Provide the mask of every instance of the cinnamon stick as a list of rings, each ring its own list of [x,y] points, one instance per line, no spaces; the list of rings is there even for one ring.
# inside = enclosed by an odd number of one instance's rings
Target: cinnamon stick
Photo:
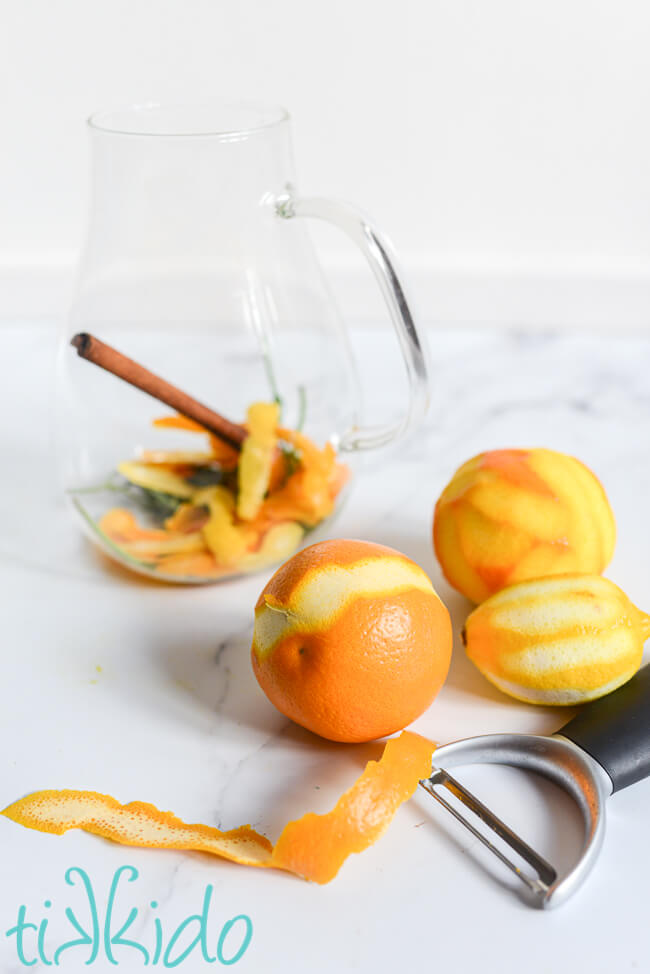
[[[235,448],[240,448],[247,434],[246,429],[222,416],[176,387],[89,333],[77,333],[71,340],[71,345],[76,348],[79,356],[113,374],[119,378],[169,406],[184,416],[196,422]]]

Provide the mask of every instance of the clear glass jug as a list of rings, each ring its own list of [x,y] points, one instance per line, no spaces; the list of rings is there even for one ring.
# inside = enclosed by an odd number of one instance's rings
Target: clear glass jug
[[[92,144],[92,193],[88,234],[59,360],[59,445],[65,487],[86,531],[111,556],[137,571],[177,583],[210,581],[263,567],[286,557],[329,512],[327,503],[302,519],[278,502],[258,533],[239,515],[237,461],[213,438],[206,452],[206,437],[186,429],[151,424],[171,411],[146,394],[76,356],[69,342],[76,333],[90,333],[236,423],[247,423],[247,409],[255,402],[276,403],[276,412],[266,411],[266,427],[274,417],[294,438],[276,435],[265,456],[284,449],[284,471],[273,474],[282,489],[297,470],[305,480],[309,457],[327,480],[332,509],[342,497],[349,453],[386,444],[420,421],[429,403],[425,356],[386,242],[368,221],[348,205],[296,196],[288,113],[282,109],[234,105],[202,104],[175,106],[144,105],[93,116],[89,121]],[[304,216],[333,222],[358,243],[376,277],[398,338],[410,385],[402,421],[390,426],[361,426],[359,389],[349,341],[309,240]],[[258,448],[253,489],[272,495]],[[187,496],[174,495],[168,474],[186,480]],[[213,548],[205,544],[206,524],[212,519]],[[232,537],[236,558],[229,548],[223,558],[224,537]]]

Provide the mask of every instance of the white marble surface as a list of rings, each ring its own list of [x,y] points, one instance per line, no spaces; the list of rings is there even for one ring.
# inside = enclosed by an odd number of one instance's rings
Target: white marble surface
[[[98,790],[125,800],[145,799],[188,819],[230,828],[246,821],[274,838],[286,821],[308,809],[326,810],[378,746],[341,746],[320,741],[278,715],[259,689],[249,666],[252,607],[265,577],[197,589],[170,588],[139,580],[106,563],[80,535],[55,488],[50,410],[55,336],[51,324],[2,325],[0,373],[0,583],[3,639],[0,714],[2,734],[2,806],[35,789],[68,787]],[[224,922],[242,912],[253,920],[252,944],[233,969],[254,972],[457,970],[617,973],[650,968],[646,874],[650,865],[650,780],[612,798],[605,849],[589,884],[558,912],[542,913],[525,906],[512,882],[423,794],[401,809],[387,834],[369,851],[348,861],[335,881],[322,888],[274,871],[255,871],[199,855],[123,848],[76,831],[59,838],[25,830],[0,817],[0,971],[23,971],[9,930],[22,903],[36,924],[47,915],[46,952],[75,935],[63,913],[68,905],[86,921],[80,886],[65,886],[64,870],[76,866],[87,870],[102,910],[115,869],[130,863],[140,875],[118,893],[117,919],[138,908],[130,934],[150,948],[154,945],[154,916],[160,917],[166,938],[188,914],[199,912],[207,883],[214,887],[209,926],[212,949]],[[429,334],[436,379],[436,399],[425,431],[403,448],[369,463],[331,534],[366,538],[398,547],[425,567],[451,609],[457,633],[469,606],[442,581],[430,545],[432,503],[457,464],[480,450],[496,446],[544,445],[574,453],[594,468],[605,484],[619,521],[618,548],[608,573],[645,609],[650,603],[648,579],[650,468],[650,340],[438,330]],[[457,644],[448,683],[415,729],[441,742],[476,733],[507,730],[552,732],[568,714],[519,704],[498,694],[474,670]],[[578,849],[580,829],[576,811],[552,786],[505,769],[472,769],[463,776],[554,862],[565,869]],[[393,353],[388,335],[360,332],[355,342],[389,411]],[[60,956],[61,970],[82,970],[90,948],[78,946]],[[116,947],[115,956],[125,971],[140,970],[143,958],[134,948]],[[178,969],[190,971],[217,970],[194,953]],[[90,969],[114,970],[101,949]],[[30,959],[34,934],[26,942]]]

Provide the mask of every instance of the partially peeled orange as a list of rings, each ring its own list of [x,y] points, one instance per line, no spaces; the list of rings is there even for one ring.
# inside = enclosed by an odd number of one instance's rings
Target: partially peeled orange
[[[399,731],[426,711],[445,681],[451,658],[452,634],[449,614],[423,569],[398,551],[377,544],[352,540],[332,540],[313,545],[292,556],[272,577],[257,601],[252,652],[253,669],[262,689],[279,710],[300,725],[330,740],[349,742],[367,741]]]

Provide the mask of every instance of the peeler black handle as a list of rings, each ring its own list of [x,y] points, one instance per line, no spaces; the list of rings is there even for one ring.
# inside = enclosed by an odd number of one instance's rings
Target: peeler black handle
[[[638,671],[634,677],[617,690],[583,707],[577,716],[557,732],[575,743],[599,763],[607,772],[613,783],[613,792],[618,791],[650,775],[650,663]]]

